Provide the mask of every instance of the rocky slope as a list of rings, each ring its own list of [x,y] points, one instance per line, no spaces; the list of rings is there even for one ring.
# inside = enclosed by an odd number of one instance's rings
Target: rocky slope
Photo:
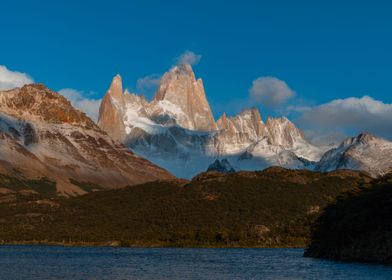
[[[286,118],[269,118],[264,124],[258,110],[254,108],[244,110],[236,116],[230,117],[224,115],[215,122],[205,94],[202,81],[196,79],[191,67],[187,64],[174,67],[162,77],[159,87],[153,100],[149,102],[142,97],[127,91],[122,92],[121,80],[120,76],[115,77],[101,104],[100,113],[98,124],[104,130],[138,154],[167,169],[179,177],[190,178],[206,169],[217,158],[228,158],[236,170],[257,170],[273,165],[277,165],[294,168],[302,168],[321,157],[321,150],[307,142],[302,132],[297,128]]]
[[[392,175],[387,175],[365,186],[359,191],[352,191],[341,197],[336,203],[329,206],[320,217],[315,224],[309,248],[305,251],[305,256],[347,261],[372,262],[387,264],[392,264],[392,203]]]
[[[56,192],[65,195],[84,194],[87,190],[80,186],[86,183],[90,184],[97,188],[117,188],[160,179],[167,179],[174,178],[169,173],[146,160],[135,155],[119,143],[113,140],[83,113],[73,108],[65,98],[40,84],[33,84],[7,91],[0,92],[0,172],[5,175],[19,176],[24,179],[38,180],[44,178],[56,182]]]
[[[363,170],[375,177],[384,175],[392,170],[392,142],[374,136],[369,134],[364,133],[355,137],[349,138],[342,142],[338,147],[326,152],[316,166],[316,170],[322,171],[324,172],[339,169]]]

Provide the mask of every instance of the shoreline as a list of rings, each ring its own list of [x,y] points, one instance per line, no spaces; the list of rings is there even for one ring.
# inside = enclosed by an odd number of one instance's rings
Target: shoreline
[[[42,241],[15,241],[9,242],[1,241],[0,246],[50,246],[73,247],[101,247],[124,248],[173,248],[196,249],[305,249],[307,245],[285,246],[254,246],[228,245],[224,246],[208,245],[184,245],[164,243],[138,243],[136,242],[128,245],[120,244],[122,243],[117,241],[101,242],[64,242]]]

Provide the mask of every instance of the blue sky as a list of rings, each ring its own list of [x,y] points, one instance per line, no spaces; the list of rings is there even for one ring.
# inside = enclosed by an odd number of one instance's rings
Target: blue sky
[[[56,90],[71,88],[81,92],[86,98],[99,99],[104,94],[113,76],[117,73],[122,74],[124,85],[134,92],[138,90],[136,81],[146,76],[163,73],[176,63],[176,59],[187,50],[201,56],[199,63],[193,66],[197,76],[203,78],[207,95],[216,117],[225,110],[230,114],[238,112],[242,106],[258,106],[264,115],[287,115],[305,129],[330,124],[332,132],[339,122],[328,124],[328,115],[321,121],[313,124],[308,112],[326,113],[318,106],[331,106],[339,112],[349,105],[348,115],[352,117],[352,109],[360,116],[342,128],[346,134],[367,130],[390,138],[391,124],[384,123],[381,128],[373,129],[377,120],[392,121],[392,110],[389,105],[392,101],[392,5],[386,1],[200,1],[195,2],[183,1],[15,1],[2,2],[0,13],[1,42],[0,47],[0,63],[10,70],[22,72]],[[273,77],[285,83],[294,94],[281,103],[270,107],[260,103],[266,99],[251,98],[249,91],[253,81],[261,77]],[[368,119],[369,115],[360,115],[365,107],[373,122],[361,127],[362,119]],[[337,107],[329,102],[337,99],[345,99]],[[360,99],[365,95],[371,100]],[[376,115],[372,111],[375,107],[378,111]]]

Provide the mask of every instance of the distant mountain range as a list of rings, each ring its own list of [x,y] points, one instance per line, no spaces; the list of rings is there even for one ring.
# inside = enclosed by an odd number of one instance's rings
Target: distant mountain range
[[[176,65],[163,75],[154,98],[149,102],[142,96],[123,91],[121,77],[116,75],[101,104],[98,125],[114,138],[120,141],[137,154],[168,170],[178,177],[191,178],[197,174],[206,170],[217,159],[226,159],[235,170],[259,170],[273,165],[297,169],[309,169],[321,171],[329,171],[337,169],[347,169],[364,170],[375,176],[384,174],[391,170],[392,142],[366,134],[345,140],[340,146],[329,151],[325,151],[307,141],[302,131],[286,118],[268,118],[266,122],[261,119],[260,112],[255,108],[245,109],[239,114],[231,118],[224,114],[215,122],[205,93],[202,80],[196,78],[191,65]]]

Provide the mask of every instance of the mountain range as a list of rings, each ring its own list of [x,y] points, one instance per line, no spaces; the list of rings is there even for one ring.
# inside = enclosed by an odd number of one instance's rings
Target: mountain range
[[[122,143],[137,154],[165,168],[178,177],[191,178],[197,174],[206,170],[217,159],[226,159],[235,170],[259,170],[274,165],[297,169],[310,169],[320,171],[329,171],[339,169],[365,170],[374,176],[382,175],[391,170],[392,143],[388,141],[365,133],[346,140],[339,146],[328,151],[314,145],[305,138],[304,133],[285,117],[277,118],[268,118],[264,123],[258,109],[254,108],[245,109],[236,116],[223,115],[215,120],[206,96],[202,80],[196,78],[191,66],[187,64],[181,64],[173,67],[163,75],[154,97],[150,102],[142,96],[122,90],[122,81],[119,75],[115,76],[101,104],[98,125],[110,135]]]
[[[309,142],[302,131],[286,118],[269,118],[264,122],[257,108],[245,109],[236,116],[223,115],[215,121],[205,93],[202,80],[196,78],[190,65],[177,65],[164,74],[153,99],[149,101],[142,96],[123,90],[121,77],[116,75],[102,101],[97,124],[82,112],[75,109],[67,99],[42,84],[30,84],[22,87],[0,92],[0,175],[0,188],[8,186],[10,181],[17,185],[44,179],[54,183],[53,192],[66,196],[80,195],[91,191],[118,188],[160,180],[171,180],[177,177],[189,179],[204,171],[231,172],[245,170],[261,170],[270,166],[278,166],[294,169],[307,169],[324,172],[340,169],[362,170],[375,177],[388,173],[392,166],[392,142],[366,133],[349,138],[333,149],[325,151]]]

